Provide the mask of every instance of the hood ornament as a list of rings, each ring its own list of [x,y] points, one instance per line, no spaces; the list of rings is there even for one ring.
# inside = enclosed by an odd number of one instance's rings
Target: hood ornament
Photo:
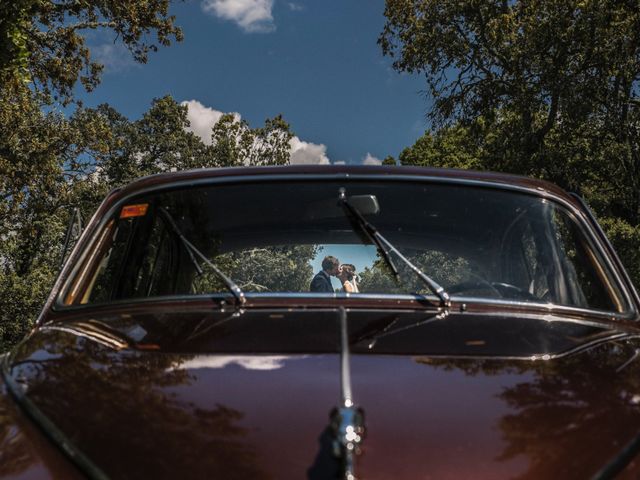
[[[333,454],[342,461],[343,480],[357,480],[354,471],[355,456],[361,453],[360,446],[365,435],[364,414],[362,409],[354,405],[351,388],[350,371],[349,345],[347,323],[347,315],[344,307],[340,307],[339,312],[341,335],[341,384],[342,400],[340,408],[334,408],[330,415],[331,421],[331,428],[333,435]]]

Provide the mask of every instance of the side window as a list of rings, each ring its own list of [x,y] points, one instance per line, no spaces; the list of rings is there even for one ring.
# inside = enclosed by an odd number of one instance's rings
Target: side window
[[[533,228],[526,214],[509,228],[502,242],[503,259],[502,270],[500,275],[501,281],[516,286],[522,290],[543,301],[548,300],[550,295],[548,279],[549,267],[538,247],[536,242]]]
[[[174,293],[176,280],[175,269],[177,267],[175,239],[170,235],[162,221],[156,217],[151,225],[141,219],[120,220],[112,236],[110,247],[101,262],[84,296],[82,303],[93,303],[104,302],[126,298],[146,297]],[[146,236],[143,230],[147,230]]]
[[[118,281],[122,274],[123,267],[134,228],[133,221],[118,222],[118,223],[111,237],[109,249],[106,254],[102,259],[85,294],[81,303],[96,303],[109,301],[113,299]]]
[[[530,212],[518,219],[507,231],[502,243],[503,259],[501,273],[505,282],[516,286],[542,302],[550,302],[563,305],[622,311],[622,304],[613,305],[611,299],[620,297],[619,293],[608,283],[606,274],[596,269],[601,263],[578,229],[577,224],[570,217],[556,209],[544,207],[537,212]]]
[[[574,305],[587,304],[592,307],[604,310],[623,309],[623,304],[613,305],[612,299],[620,299],[620,294],[610,283],[606,274],[596,269],[601,267],[602,263],[585,240],[584,236],[578,232],[577,225],[565,216],[556,216],[554,218],[562,254],[562,260],[565,265],[565,270],[569,272],[568,284],[574,288],[570,291]]]
[[[536,244],[534,232],[532,226],[529,222],[523,222],[522,235],[522,243],[523,255],[528,274],[528,282],[525,288],[529,293],[543,301],[549,300],[551,295],[549,279],[549,275],[553,275],[549,259],[545,257]]]
[[[136,278],[132,296],[143,297],[149,297],[174,293],[175,288],[176,276],[171,274],[175,271],[177,253],[175,249],[175,238],[170,235],[164,222],[156,217],[149,234],[148,240],[143,248],[140,256],[141,261],[135,277]]]

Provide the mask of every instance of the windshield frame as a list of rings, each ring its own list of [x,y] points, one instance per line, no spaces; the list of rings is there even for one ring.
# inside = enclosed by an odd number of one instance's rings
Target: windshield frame
[[[607,276],[619,293],[624,310],[619,312],[538,302],[528,302],[458,295],[452,295],[452,304],[481,304],[495,306],[520,307],[525,310],[565,311],[570,314],[595,315],[624,320],[637,318],[638,306],[638,295],[615,252],[608,241],[603,241],[603,234],[588,208],[579,208],[566,199],[548,190],[538,187],[489,181],[489,180],[409,174],[343,173],[268,173],[263,174],[216,176],[192,179],[177,178],[173,181],[152,183],[141,188],[126,188],[107,197],[94,216],[74,248],[59,276],[51,296],[51,309],[55,311],[75,310],[108,305],[146,303],[155,301],[230,298],[232,294],[224,292],[189,295],[172,295],[144,298],[136,298],[88,304],[65,304],[64,298],[83,271],[95,263],[95,257],[100,246],[100,240],[119,209],[133,198],[141,195],[211,185],[248,185],[294,181],[298,183],[315,182],[331,182],[372,181],[388,183],[404,183],[470,186],[502,191],[509,191],[551,201],[573,220],[595,255],[602,261]],[[394,302],[408,300],[415,306],[415,302],[438,302],[436,295],[402,294],[331,293],[309,292],[300,293],[288,292],[274,292],[268,293],[246,292],[247,299],[318,299],[367,298]]]

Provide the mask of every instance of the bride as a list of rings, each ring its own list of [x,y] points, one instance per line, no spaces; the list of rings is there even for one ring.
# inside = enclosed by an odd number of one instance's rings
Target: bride
[[[359,293],[357,282],[357,276],[355,272],[355,266],[351,264],[342,264],[340,267],[340,271],[337,277],[341,282],[343,286],[343,291],[347,293]]]

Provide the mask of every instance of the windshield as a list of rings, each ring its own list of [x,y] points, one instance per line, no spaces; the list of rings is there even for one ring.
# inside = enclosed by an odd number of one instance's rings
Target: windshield
[[[408,266],[394,258],[400,278],[393,274],[378,248],[355,227],[338,203],[339,190],[345,187],[351,203],[400,253],[454,297],[552,304],[620,312],[626,308],[616,282],[572,215],[559,205],[534,195],[476,186],[355,180],[351,181],[289,181],[193,186],[156,192],[129,199],[107,223],[63,297],[64,304],[88,304],[149,297],[229,293],[226,276],[245,293],[307,293],[315,295],[339,292],[354,294],[433,294]],[[190,244],[209,262],[196,261]]]

